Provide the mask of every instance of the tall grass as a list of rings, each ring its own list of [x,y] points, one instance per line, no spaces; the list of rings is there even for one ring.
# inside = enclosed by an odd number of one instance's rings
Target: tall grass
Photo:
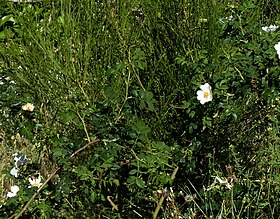
[[[267,44],[276,42],[278,35],[266,36],[258,34],[262,26],[280,22],[278,1],[169,1],[111,0],[101,1],[79,0],[61,0],[29,4],[1,3],[5,9],[1,16],[12,15],[13,19],[1,27],[8,35],[1,41],[0,60],[0,76],[12,78],[17,84],[10,83],[7,79],[2,89],[0,132],[4,146],[1,150],[2,160],[2,182],[12,181],[8,171],[10,155],[18,150],[25,152],[31,159],[30,173],[38,168],[46,179],[58,164],[65,169],[48,186],[56,192],[56,200],[47,195],[42,206],[48,206],[48,197],[54,204],[58,199],[61,208],[56,209],[60,217],[78,216],[80,210],[93,217],[130,218],[150,217],[159,202],[156,190],[163,192],[165,187],[173,187],[176,193],[168,192],[170,203],[165,203],[161,209],[164,218],[171,218],[172,209],[185,218],[255,218],[276,217],[278,210],[278,143],[278,113],[277,63],[274,52]],[[205,81],[213,85],[214,99],[212,105],[200,106],[196,99],[196,91]],[[70,164],[65,159],[66,154],[77,150],[97,137],[105,140],[103,145],[99,145]],[[230,191],[221,185],[209,189],[215,176],[226,176],[235,186]],[[36,114],[27,114],[21,110],[21,104],[32,101],[36,106]],[[169,172],[179,165],[179,170],[174,181],[168,178]],[[63,196],[61,188],[70,187],[69,196]],[[112,202],[120,203],[119,212],[114,212],[115,207]],[[93,203],[97,206],[91,210],[86,209]],[[113,202],[106,201],[114,193]],[[51,213],[42,207],[38,211]],[[179,190],[183,190],[184,196],[179,196]],[[61,183],[59,188],[55,187],[57,182]],[[78,187],[82,188],[80,193],[76,191]],[[226,20],[232,15],[234,20]],[[0,192],[4,196],[7,189]]]

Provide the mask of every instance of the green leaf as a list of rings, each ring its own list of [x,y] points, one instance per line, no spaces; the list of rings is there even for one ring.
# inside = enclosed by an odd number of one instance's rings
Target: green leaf
[[[191,103],[187,101],[182,101],[184,109],[185,108],[189,108],[191,105]]]
[[[70,165],[69,159],[67,158],[61,158],[58,162],[58,164],[63,166],[64,169],[69,169]]]
[[[151,100],[153,97],[153,93],[151,91],[147,91],[146,94],[146,100]]]
[[[97,196],[96,192],[93,191],[90,196],[90,199],[93,204],[96,200]]]
[[[109,160],[105,161],[101,166],[103,168],[107,169],[112,167],[115,165]]]
[[[2,19],[0,21],[0,27],[6,23],[8,21],[13,21],[12,15],[13,16],[11,13],[10,15],[9,15],[2,17]]]
[[[6,35],[4,31],[1,31],[0,34],[0,40],[2,40],[6,39]]]
[[[90,176],[86,174],[82,174],[84,175],[81,175],[80,180],[85,181],[89,179],[90,177]]]
[[[140,103],[139,107],[141,108],[139,109],[143,109],[146,108],[146,105],[144,100],[141,100]]]
[[[154,111],[155,109],[152,101],[147,101],[148,107],[148,108],[150,111]]]
[[[113,183],[117,186],[121,185],[120,184],[119,180],[117,179],[113,179]]]
[[[139,171],[135,169],[132,170],[128,173],[131,175],[133,175]]]
[[[147,126],[146,126],[144,121],[140,120],[136,123],[136,124],[132,126],[132,129],[136,131],[138,134],[146,135],[152,130]]]
[[[65,124],[69,124],[69,122],[70,122],[76,117],[77,117],[76,113],[72,111],[63,111],[65,112],[61,112],[59,115],[61,122]]]
[[[138,187],[143,188],[145,187],[145,182],[140,178],[136,178],[136,181],[135,181]]]
[[[134,183],[136,179],[136,177],[135,176],[131,176],[127,179],[127,183],[131,184],[135,184]]]
[[[54,156],[59,157],[63,156],[67,154],[67,150],[62,148],[56,147],[52,150]]]

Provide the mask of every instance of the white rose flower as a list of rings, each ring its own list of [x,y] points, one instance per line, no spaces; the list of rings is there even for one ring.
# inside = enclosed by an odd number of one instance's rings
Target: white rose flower
[[[16,196],[17,192],[19,191],[19,187],[16,185],[12,186],[11,187],[11,192],[9,192],[7,193],[7,197],[11,198],[12,197]]]
[[[28,187],[34,186],[32,187],[38,187],[38,188],[42,185],[41,181],[41,177],[40,176],[37,178],[32,178],[34,179],[30,178],[29,177],[29,181],[31,185],[31,186]]]
[[[200,89],[202,90],[197,91],[197,99],[201,102],[199,103],[203,104],[207,102],[212,101],[213,98],[211,86],[207,83],[204,83],[206,84],[200,86]]]
[[[30,103],[26,103],[26,104],[22,106],[22,108],[25,112],[26,111],[32,112],[34,109],[34,105]]]
[[[266,32],[272,32],[277,30],[278,28],[278,26],[274,25],[269,25],[271,26],[266,26],[262,27],[262,30]]]

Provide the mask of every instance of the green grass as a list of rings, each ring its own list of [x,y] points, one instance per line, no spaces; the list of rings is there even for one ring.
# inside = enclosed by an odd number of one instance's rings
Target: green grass
[[[165,218],[254,218],[276,218],[279,210],[279,169],[278,160],[279,132],[279,61],[274,45],[279,41],[279,31],[265,33],[261,27],[280,23],[279,1],[157,1],[122,0],[118,1],[61,0],[29,4],[18,4],[10,2],[1,2],[0,43],[0,92],[1,182],[1,218],[15,217],[62,218],[150,218],[154,216]],[[27,155],[28,163],[20,167],[19,178],[12,177],[9,172],[14,165],[12,156],[17,150]],[[213,101],[202,105],[196,98],[196,92],[203,83],[209,83],[213,90]],[[32,196],[36,190],[28,188],[28,178],[39,173],[46,184],[36,196]],[[7,199],[6,195],[12,185],[18,185],[20,190],[17,196]],[[215,177],[226,180],[231,185],[229,190],[224,184],[213,184]],[[21,107],[27,103],[33,103],[35,108],[34,112],[26,112]]]

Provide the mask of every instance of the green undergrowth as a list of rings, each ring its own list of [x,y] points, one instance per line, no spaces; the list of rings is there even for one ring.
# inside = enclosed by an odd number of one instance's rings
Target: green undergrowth
[[[26,4],[0,2],[0,64],[0,119],[1,165],[0,214],[2,218],[205,218],[276,218],[279,211],[279,80],[280,60],[274,47],[279,41],[279,30],[266,32],[261,27],[280,24],[279,1],[158,1],[123,1],[60,0]],[[212,86],[213,100],[202,105],[197,99],[196,92],[205,82]],[[14,184],[20,188],[13,197],[6,197]],[[30,181],[40,178],[43,184],[36,188]],[[11,173],[13,166],[19,171],[17,176]],[[34,110],[26,107],[28,102],[34,105]]]

